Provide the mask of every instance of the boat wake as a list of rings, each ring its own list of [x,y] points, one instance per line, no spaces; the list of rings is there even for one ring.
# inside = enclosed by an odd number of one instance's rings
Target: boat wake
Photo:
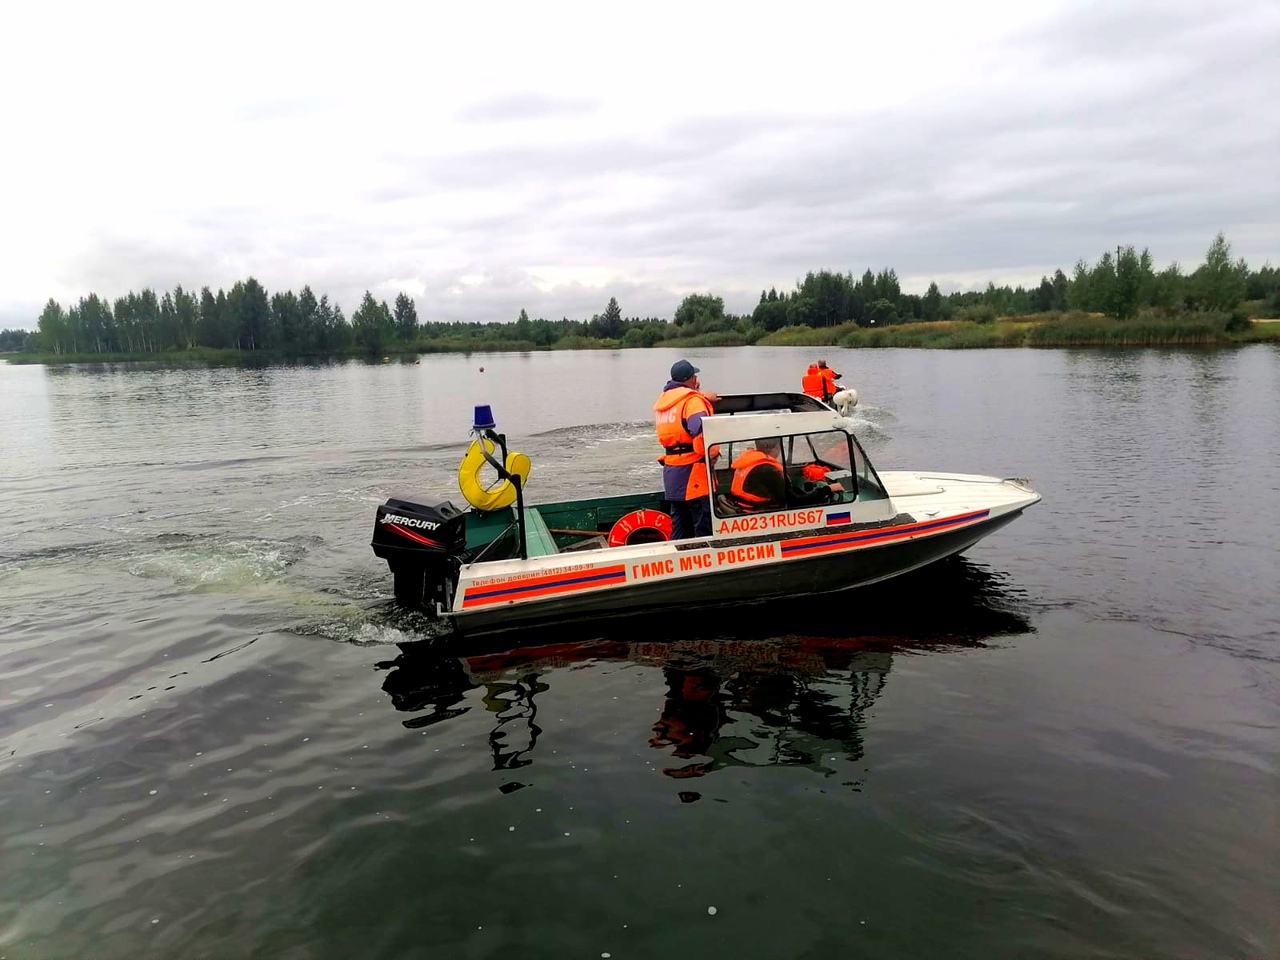
[[[127,572],[137,577],[168,580],[176,584],[230,589],[279,579],[289,567],[305,555],[305,547],[295,542],[244,538],[216,540],[212,542],[191,538],[193,542],[186,542],[161,550],[135,556],[127,563]]]

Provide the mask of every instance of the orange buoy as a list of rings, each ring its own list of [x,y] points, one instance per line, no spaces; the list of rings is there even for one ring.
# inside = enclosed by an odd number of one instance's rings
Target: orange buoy
[[[648,543],[670,540],[672,533],[672,525],[670,516],[662,511],[647,508],[632,512],[620,518],[609,531],[607,541],[610,547]]]

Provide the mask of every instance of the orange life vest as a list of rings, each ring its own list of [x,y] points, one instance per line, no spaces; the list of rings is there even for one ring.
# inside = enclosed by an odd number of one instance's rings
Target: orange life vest
[[[777,470],[780,475],[784,471],[782,462],[758,450],[747,450],[734,460],[732,467],[735,471],[732,482],[731,496],[743,504],[762,504],[770,502],[770,497],[747,491],[745,487],[748,476],[756,469],[765,465]]]
[[[805,465],[802,469],[802,474],[804,478],[815,482],[825,480],[828,472],[828,468],[818,463],[811,463]]]
[[[802,389],[805,394],[818,399],[825,399],[824,391],[825,381],[820,369],[813,363],[808,369],[802,379]]]
[[[839,389],[836,383],[837,374],[831,368],[820,368],[820,375],[823,382],[822,387],[825,399],[833,396]]]
[[[686,422],[689,416],[699,413],[710,415],[713,411],[710,402],[699,392],[687,387],[677,387],[663,392],[654,404],[655,423],[657,438],[665,452],[658,460],[666,466],[683,466],[703,461],[705,453],[705,442],[701,433],[695,437],[688,432]]]

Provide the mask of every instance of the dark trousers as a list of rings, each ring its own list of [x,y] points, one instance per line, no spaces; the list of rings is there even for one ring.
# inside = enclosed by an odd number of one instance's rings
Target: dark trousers
[[[672,540],[678,540],[693,537],[710,537],[712,532],[712,520],[709,505],[709,495],[694,499],[682,501],[669,501],[672,523]]]

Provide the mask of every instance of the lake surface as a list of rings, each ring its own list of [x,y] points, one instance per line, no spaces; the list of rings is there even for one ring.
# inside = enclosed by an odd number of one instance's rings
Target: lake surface
[[[411,489],[453,496],[474,403],[491,403],[500,427],[532,459],[531,500],[659,487],[649,410],[675,355],[663,350],[423,357],[419,363],[213,368],[0,366],[0,956],[9,958],[1126,957],[1280,957],[1280,616],[1275,599],[1280,523],[1280,349],[1257,346],[1218,351],[824,351],[859,391],[863,442],[879,469],[928,468],[1033,478],[1045,501],[955,562],[841,600],[744,611],[673,610],[668,618],[523,638],[527,649],[434,652],[429,629],[390,603],[390,576],[368,547],[376,503]],[[694,354],[708,390],[798,389],[808,352],[752,347]]]

